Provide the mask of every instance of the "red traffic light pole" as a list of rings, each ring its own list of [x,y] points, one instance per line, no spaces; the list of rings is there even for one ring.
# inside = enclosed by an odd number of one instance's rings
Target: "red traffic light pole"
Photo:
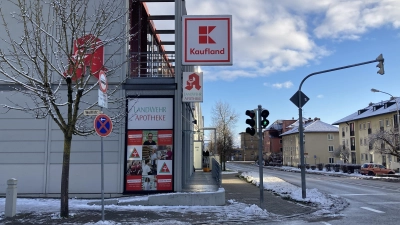
[[[302,108],[306,101],[309,101],[307,100],[302,100],[301,88],[306,79],[307,79],[312,76],[319,74],[335,71],[349,68],[359,66],[376,62],[378,62],[377,66],[380,70],[376,73],[383,75],[384,73],[384,64],[383,66],[384,59],[382,55],[381,53],[375,60],[373,60],[356,64],[330,69],[312,73],[306,76],[301,82],[299,86],[298,93],[298,105],[297,103],[299,114],[299,138],[300,152],[301,174],[302,197],[302,199],[306,198],[306,186],[305,175],[304,154],[303,129],[303,125]]]

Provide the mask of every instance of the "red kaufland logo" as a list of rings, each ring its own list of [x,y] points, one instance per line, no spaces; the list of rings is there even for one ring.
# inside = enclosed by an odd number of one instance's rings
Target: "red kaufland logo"
[[[182,61],[183,65],[232,65],[232,43],[231,39],[232,33],[231,29],[232,25],[232,15],[227,15],[189,16],[187,15],[183,17],[182,25],[183,31],[183,48],[182,50],[183,54]],[[190,88],[189,83],[186,87]]]
[[[209,35],[215,28],[217,26],[199,26],[199,44],[214,44],[216,43]]]

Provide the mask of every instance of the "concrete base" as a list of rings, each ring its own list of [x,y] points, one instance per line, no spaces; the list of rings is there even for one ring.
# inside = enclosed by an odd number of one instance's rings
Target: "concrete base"
[[[215,192],[183,192],[164,194],[148,195],[150,196],[142,197],[132,198],[116,200],[105,200],[104,203],[106,205],[131,205],[154,206],[221,206],[225,205],[225,188],[220,188]],[[101,205],[101,201],[95,201],[87,204],[91,205]]]

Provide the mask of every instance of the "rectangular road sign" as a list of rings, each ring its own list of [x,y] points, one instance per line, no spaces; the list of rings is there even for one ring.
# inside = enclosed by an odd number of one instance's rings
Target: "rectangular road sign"
[[[107,93],[105,93],[99,89],[98,90],[98,104],[99,106],[104,108],[108,108],[108,100]]]
[[[100,110],[96,110],[88,109],[86,110],[84,110],[84,115],[87,116],[91,116],[98,115],[102,113]]]

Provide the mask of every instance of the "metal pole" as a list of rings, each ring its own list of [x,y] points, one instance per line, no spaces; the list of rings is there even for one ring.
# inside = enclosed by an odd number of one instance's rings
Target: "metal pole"
[[[101,187],[102,203],[102,221],[104,221],[105,220],[104,215],[104,158],[103,141],[103,137],[101,137]]]
[[[182,134],[182,76],[182,13],[182,0],[175,0],[175,77],[176,89],[174,97],[174,145],[175,149],[174,156],[176,160],[173,161],[175,165],[173,175],[174,173],[174,191],[181,191],[184,183],[183,169],[176,169],[183,167],[183,157]]]
[[[263,165],[262,160],[263,162],[262,151],[262,128],[260,123],[261,121],[260,116],[261,118],[261,112],[262,110],[261,105],[258,105],[258,118],[259,124],[257,124],[258,128],[259,142],[259,155],[258,159],[259,167],[259,172],[260,186],[259,184],[260,192],[260,208],[263,208],[264,203],[264,199],[263,192],[264,194],[263,179]]]
[[[303,131],[303,125],[302,106],[302,102],[303,102],[300,96],[301,90],[301,88],[306,79],[307,79],[312,76],[319,74],[335,71],[349,68],[359,66],[376,62],[379,62],[383,60],[380,55],[377,59],[369,61],[356,64],[330,69],[312,73],[306,76],[301,82],[299,86],[298,92],[299,100],[298,104],[299,118],[299,135],[300,157],[301,167],[302,197],[303,199],[306,198],[306,186],[305,175],[304,154]]]

